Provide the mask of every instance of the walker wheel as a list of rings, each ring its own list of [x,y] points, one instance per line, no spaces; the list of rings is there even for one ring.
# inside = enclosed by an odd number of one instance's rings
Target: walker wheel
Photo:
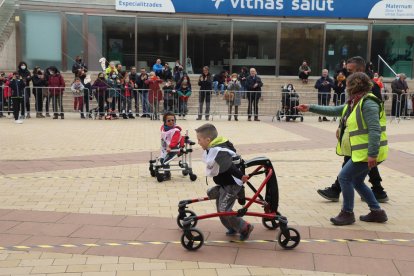
[[[197,250],[203,245],[204,241],[204,237],[201,231],[195,228],[189,230],[185,230],[181,237],[181,242],[182,246],[188,250],[193,251]]]
[[[184,224],[183,226],[184,218],[186,218],[192,216],[196,217],[196,213],[190,210],[185,210],[185,216],[180,216],[180,213],[177,217],[177,225],[182,229],[184,229]],[[193,220],[189,225],[190,228],[194,228],[197,224],[197,220]]]
[[[193,174],[190,174],[190,179],[191,181],[195,181],[197,179],[197,175]]]
[[[157,173],[156,176],[158,182],[163,182],[164,178],[164,175],[159,173]]]
[[[278,228],[281,225],[276,221],[278,220],[274,219],[262,218],[262,223],[264,227],[270,230],[274,230]]]
[[[189,174],[188,170],[182,170],[182,174],[183,176],[187,176]]]
[[[300,240],[300,235],[298,231],[296,229],[292,228],[287,228],[287,229],[279,234],[278,241],[279,245],[285,249],[292,249],[296,247],[299,244]]]
[[[301,115],[300,121],[303,122],[304,121],[304,117],[302,116]]]

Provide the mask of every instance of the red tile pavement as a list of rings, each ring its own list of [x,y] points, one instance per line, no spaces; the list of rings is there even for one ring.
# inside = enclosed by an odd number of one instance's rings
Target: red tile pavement
[[[379,259],[360,257],[343,256],[314,254],[315,269],[316,271],[337,272],[339,273],[364,274],[380,276],[382,275],[387,276],[400,275],[396,267],[391,259]]]
[[[397,243],[379,242],[327,242],[309,241],[309,239],[372,238],[381,238],[394,239],[403,238],[412,239],[414,234],[396,233],[387,233],[336,228],[326,228],[295,226],[308,242],[303,242],[293,250],[284,250],[275,242],[253,242],[259,240],[275,239],[279,231],[265,230],[261,224],[256,224],[249,243],[207,243],[196,252],[188,252],[180,244],[168,243],[168,241],[179,241],[183,231],[177,228],[175,219],[148,217],[73,214],[32,211],[4,211],[0,222],[11,227],[0,228],[0,246],[14,246],[19,245],[34,246],[34,250],[67,253],[135,257],[224,263],[229,264],[251,265],[345,273],[363,273],[375,275],[398,275],[398,271],[410,271],[414,266],[414,252],[413,241]],[[219,221],[202,221],[198,226],[205,236],[206,242],[238,239],[225,236],[224,230]],[[105,246],[106,241],[124,243],[133,241],[144,243],[140,245]],[[56,245],[52,248],[36,248],[36,245]],[[163,241],[167,243],[158,244],[149,244],[145,241]],[[83,246],[84,243],[98,243],[98,247]],[[74,244],[78,247],[68,248],[60,247],[64,244]]]

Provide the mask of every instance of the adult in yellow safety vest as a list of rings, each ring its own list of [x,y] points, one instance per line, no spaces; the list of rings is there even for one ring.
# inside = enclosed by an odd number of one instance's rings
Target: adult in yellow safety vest
[[[351,157],[341,170],[338,176],[339,181],[343,194],[343,203],[341,211],[337,216],[330,219],[333,224],[338,225],[348,225],[355,223],[355,216],[353,211],[354,205],[354,188],[368,204],[370,211],[367,215],[360,216],[360,221],[384,223],[388,220],[386,213],[381,208],[372,191],[364,182],[369,170],[387,158],[388,150],[386,130],[386,118],[383,103],[380,101],[371,93],[372,83],[370,79],[365,73],[357,72],[348,77],[347,84],[348,101],[345,105],[337,106],[328,106],[310,105],[304,104],[297,106],[297,109],[303,112],[308,111],[327,116],[341,116],[339,136],[338,134],[337,154]]]

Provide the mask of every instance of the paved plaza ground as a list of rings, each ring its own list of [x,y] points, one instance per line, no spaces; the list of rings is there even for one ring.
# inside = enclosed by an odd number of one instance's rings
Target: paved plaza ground
[[[343,161],[334,152],[336,122],[317,123],[317,117],[306,116],[304,122],[272,122],[270,118],[263,117],[261,122],[249,122],[242,116],[238,122],[229,122],[224,117],[213,120],[220,134],[231,139],[244,159],[265,155],[272,160],[279,181],[280,201],[280,212],[289,219],[289,225],[300,230],[302,241],[294,250],[282,250],[275,240],[278,231],[266,230],[258,218],[246,218],[256,225],[249,242],[241,243],[228,242],[238,237],[226,237],[224,229],[217,219],[200,221],[198,227],[204,234],[207,243],[197,252],[187,252],[179,243],[182,231],[176,226],[177,204],[179,200],[205,196],[205,190],[213,184],[212,180],[206,185],[200,147],[196,145],[193,157],[193,166],[198,178],[194,183],[179,173],[173,173],[171,181],[159,183],[149,175],[148,160],[159,152],[159,128],[162,122],[146,119],[107,121],[81,120],[75,115],[68,115],[65,120],[30,119],[18,126],[9,119],[0,119],[0,275],[106,275],[305,275],[340,275],[344,274],[371,275],[414,275],[414,212],[412,208],[414,197],[414,121],[389,122],[387,126],[390,148],[389,159],[379,166],[384,186],[390,198],[389,202],[381,205],[387,212],[389,221],[383,225],[358,221],[352,226],[336,227],[329,222],[329,218],[339,213],[341,202],[327,202],[316,193],[316,189],[332,185]],[[190,116],[187,120],[179,120],[178,124],[195,140],[194,129],[204,123]],[[215,212],[214,202],[196,204],[189,207],[198,214]],[[356,196],[355,213],[357,217],[368,212],[367,205]],[[262,211],[257,206],[251,210]]]

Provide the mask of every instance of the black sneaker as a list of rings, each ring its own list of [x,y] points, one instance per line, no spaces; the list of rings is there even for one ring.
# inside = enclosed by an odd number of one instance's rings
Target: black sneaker
[[[339,199],[340,192],[339,192],[331,187],[328,187],[324,189],[318,189],[317,192],[319,195],[328,200],[336,202],[340,200]]]
[[[384,203],[388,201],[389,201],[389,199],[386,192],[382,191],[376,192],[378,191],[373,191],[375,197],[379,203]]]

